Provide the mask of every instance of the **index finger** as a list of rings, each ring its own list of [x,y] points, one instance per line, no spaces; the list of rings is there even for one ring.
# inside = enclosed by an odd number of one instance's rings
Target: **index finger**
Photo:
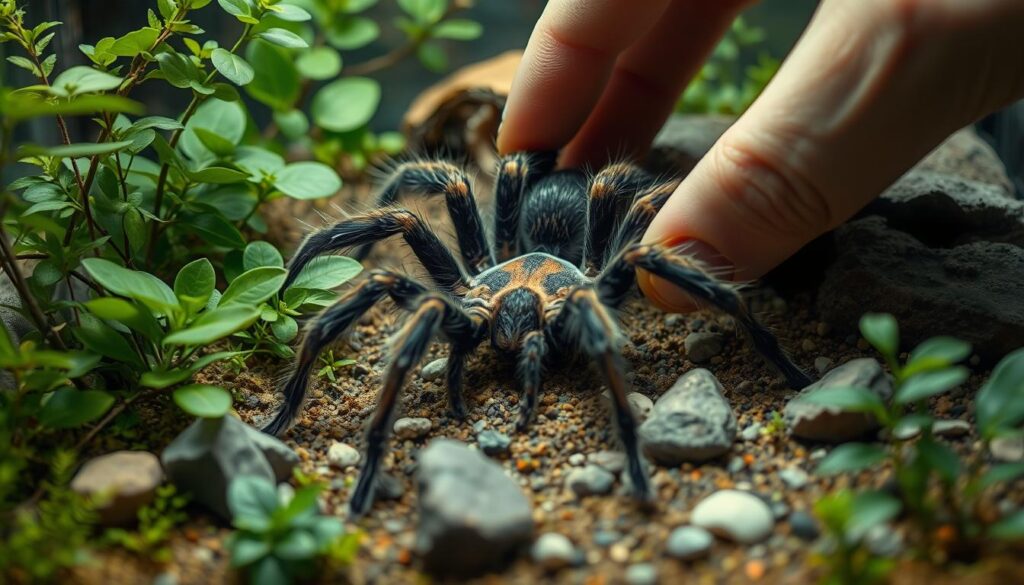
[[[671,0],[646,0],[631,2],[616,0],[552,0],[546,7],[532,34],[513,83],[506,107],[503,125],[498,137],[498,150],[503,153],[526,150],[551,150],[560,148],[574,136],[587,118],[603,91],[618,55],[650,29],[665,10]]]

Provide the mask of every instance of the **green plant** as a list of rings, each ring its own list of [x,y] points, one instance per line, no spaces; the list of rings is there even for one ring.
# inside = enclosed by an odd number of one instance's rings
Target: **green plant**
[[[186,497],[177,493],[174,485],[168,484],[157,488],[155,499],[152,503],[139,509],[137,530],[131,531],[121,528],[110,528],[105,531],[104,539],[107,543],[118,546],[136,554],[145,556],[157,562],[164,563],[171,560],[171,550],[167,545],[175,527],[186,520],[187,516],[183,511],[187,501]]]
[[[714,113],[736,115],[743,113],[753,102],[772,78],[780,65],[779,61],[762,51],[757,55],[755,64],[743,66],[745,56],[764,42],[765,33],[761,28],[747,25],[742,17],[738,17],[718,44],[705,64],[687,87],[677,103],[676,111],[686,113]]]
[[[786,435],[786,424],[781,412],[777,411],[772,411],[770,420],[768,422],[761,430],[761,434],[773,439],[783,439]]]
[[[337,373],[342,368],[355,364],[355,361],[350,359],[339,359],[335,357],[333,350],[328,350],[325,354],[320,357],[320,362],[325,365],[317,371],[317,375],[322,378],[326,378],[332,382],[337,382]]]
[[[982,442],[982,453],[966,462],[948,445],[937,438],[932,431],[934,420],[928,410],[928,400],[960,385],[968,380],[969,370],[956,364],[970,356],[970,344],[948,337],[929,338],[912,351],[904,364],[899,361],[899,332],[895,318],[886,314],[867,314],[859,323],[863,335],[882,356],[894,377],[894,395],[887,404],[870,390],[862,388],[824,388],[810,394],[805,399],[818,403],[839,406],[848,411],[868,413],[879,421],[891,441],[890,445],[849,443],[838,446],[819,464],[818,473],[829,474],[857,471],[888,463],[899,487],[903,502],[921,539],[923,553],[930,555],[936,553],[933,535],[940,522],[950,522],[956,533],[951,552],[974,549],[970,544],[980,538],[1024,539],[1024,510],[1019,510],[994,523],[986,524],[976,512],[985,489],[1024,476],[1024,463],[994,465],[986,469],[983,464],[992,440],[1021,433],[1020,426],[1024,421],[1024,348],[1009,354],[995,368],[976,396],[976,431]]]
[[[896,517],[900,510],[900,501],[884,493],[874,491],[855,494],[847,489],[824,496],[814,504],[814,510],[824,527],[828,538],[825,553],[818,555],[818,560],[826,569],[822,581],[823,585],[869,585],[882,582],[893,568],[893,560],[875,556],[865,545],[865,537],[871,529]]]
[[[309,577],[323,558],[329,563],[344,564],[352,560],[358,545],[358,533],[346,533],[340,521],[335,518],[319,515],[317,500],[323,484],[312,484],[301,488],[287,501],[283,502],[273,484],[261,478],[250,476],[243,476],[233,481],[229,488],[228,503],[236,530],[229,542],[232,566],[245,569],[251,583],[275,585]]]

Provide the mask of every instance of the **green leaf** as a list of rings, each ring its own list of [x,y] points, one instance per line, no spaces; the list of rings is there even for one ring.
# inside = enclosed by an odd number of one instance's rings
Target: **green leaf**
[[[344,5],[343,9],[345,12],[350,14],[362,12],[377,4],[378,0],[348,0]]]
[[[875,349],[890,361],[895,360],[899,345],[899,335],[897,322],[891,314],[867,313],[860,319],[860,329],[863,336]]]
[[[215,288],[216,278],[213,266],[207,258],[201,258],[185,265],[177,274],[174,283],[174,292],[181,306],[185,307],[189,314],[195,314],[205,306]]]
[[[266,266],[280,268],[284,266],[283,259],[279,251],[270,243],[263,241],[255,241],[248,244],[243,253],[243,266],[245,270],[251,270],[255,268]]]
[[[251,82],[254,77],[254,70],[244,59],[222,48],[217,48],[212,52],[211,57],[212,62],[215,68],[226,78],[237,85],[244,86]]]
[[[160,313],[167,313],[178,306],[176,297],[171,289],[160,279],[148,273],[130,270],[104,259],[96,258],[88,258],[81,262],[93,280],[112,293],[139,301],[154,311]]]
[[[321,80],[329,79],[338,75],[342,68],[342,58],[335,49],[328,47],[315,47],[299,55],[295,62],[296,67],[300,74],[308,79]]]
[[[283,193],[295,199],[314,199],[333,195],[342,187],[342,181],[335,171],[323,163],[307,161],[289,164],[277,173],[274,186]]]
[[[904,382],[897,390],[894,397],[894,401],[899,404],[913,403],[950,390],[966,381],[969,376],[969,371],[965,367],[958,366],[942,370],[922,372],[913,376]]]
[[[305,48],[309,47],[308,43],[303,39],[294,33],[288,30],[280,28],[271,28],[264,32],[259,34],[259,37],[273,44],[287,48]]]
[[[47,398],[39,415],[39,420],[42,425],[54,429],[64,429],[77,427],[102,417],[113,405],[115,399],[107,392],[95,390],[78,390],[66,388],[56,391]]]
[[[187,173],[189,178],[196,183],[223,184],[229,184],[243,182],[249,179],[249,173],[229,168],[218,166],[211,166],[196,171]]]
[[[236,533],[230,547],[231,553],[231,565],[235,567],[241,567],[249,565],[258,561],[270,553],[271,549],[270,543],[262,539],[243,533]]]
[[[1010,540],[1014,541],[1024,539],[1024,509],[1019,509],[995,523],[989,529],[988,534],[992,537],[1001,540]]]
[[[938,473],[940,477],[948,483],[953,483],[961,472],[962,468],[959,458],[956,453],[946,445],[929,438],[923,438],[915,447],[918,454],[929,467]]]
[[[166,81],[173,86],[182,89],[191,88],[191,84],[199,80],[200,74],[198,69],[194,63],[187,57],[175,52],[161,52],[157,57],[159,69]]]
[[[248,24],[254,24],[252,14],[252,5],[250,0],[218,0],[218,3],[224,11],[241,21]]]
[[[234,279],[224,292],[219,303],[219,307],[224,307],[232,305],[256,306],[277,293],[287,276],[287,271],[282,268],[265,266],[248,270]]]
[[[412,17],[422,23],[430,23],[435,22],[441,18],[444,13],[447,4],[447,0],[398,0],[399,6]]]
[[[283,112],[276,110],[273,114],[274,121],[286,137],[295,140],[300,138],[306,135],[309,129],[309,121],[304,112],[298,108]]]
[[[115,321],[123,324],[133,330],[143,334],[148,340],[159,341],[163,335],[163,330],[150,311],[144,307],[116,297],[101,297],[84,302],[85,307],[93,314],[100,318]]]
[[[87,66],[76,66],[68,69],[57,76],[52,82],[49,92],[59,97],[65,97],[88,93],[102,92],[118,88],[122,82],[122,78]]]
[[[481,24],[475,21],[467,19],[450,19],[442,22],[437,25],[432,29],[431,36],[439,38],[466,41],[473,40],[480,37],[483,32],[483,28]]]
[[[306,265],[289,288],[314,289],[331,289],[347,282],[359,274],[363,268],[359,262],[351,258],[343,256],[323,256],[313,260]]]
[[[881,446],[861,443],[848,443],[837,446],[817,467],[817,473],[824,475],[832,475],[840,473],[862,470],[882,462],[886,457],[886,451]]]
[[[235,526],[242,529],[252,529],[252,525],[240,526],[238,521],[241,517],[250,520],[261,520],[268,526],[270,519],[279,505],[275,485],[262,477],[244,475],[232,480],[228,488],[227,501],[229,509],[235,522]]]
[[[20,96],[12,103],[4,104],[0,100],[0,106],[5,106],[5,114],[11,122],[43,116],[54,116],[58,115],[73,116],[89,114],[102,111],[113,113],[123,113],[140,114],[143,109],[142,105],[132,100],[114,95],[82,95],[71,99],[59,99],[55,101],[42,101],[36,97]],[[12,101],[8,95],[8,102]]]
[[[298,335],[298,326],[296,321],[291,317],[287,315],[280,315],[278,319],[271,324],[271,329],[274,335],[280,342],[285,343],[292,341]]]
[[[192,129],[202,144],[210,151],[219,157],[224,158],[228,157],[233,154],[235,150],[235,146],[232,142],[209,130],[197,127]]]
[[[142,362],[131,345],[124,336],[102,321],[89,314],[80,314],[80,325],[72,329],[73,334],[87,350],[99,354],[117,361],[127,363],[137,367],[143,367]]]
[[[259,318],[259,312],[256,307],[243,305],[234,305],[227,307],[219,307],[213,310],[203,312],[188,328],[176,331],[166,336],[162,342],[166,345],[181,345],[195,347],[206,345],[247,328]]]
[[[303,22],[311,20],[312,16],[304,9],[295,5],[282,3],[271,6],[270,13],[282,20],[290,22]]]
[[[317,542],[313,535],[304,530],[291,530],[280,540],[274,545],[274,555],[282,560],[291,561],[307,560],[313,558],[318,552]]]
[[[1024,475],[1024,462],[1010,463],[995,465],[982,475],[979,481],[979,488],[983,489],[1014,480]]]
[[[340,50],[354,50],[367,46],[380,36],[380,27],[373,19],[360,16],[356,17],[346,17],[336,18],[332,26],[324,31],[329,44]]]
[[[851,510],[851,515],[847,529],[847,537],[856,542],[861,540],[871,528],[895,518],[899,513],[902,507],[900,501],[884,492],[876,491],[869,491],[856,494],[853,499]]]
[[[926,340],[916,347],[911,353],[902,374],[906,378],[920,372],[944,368],[962,361],[970,355],[971,347],[969,343],[950,337],[935,337]]]
[[[174,402],[187,413],[200,418],[219,418],[229,413],[232,405],[232,398],[229,392],[219,387],[202,384],[193,384],[175,389],[173,393]]]
[[[1007,355],[997,364],[988,380],[983,384],[976,397],[975,405],[978,428],[982,436],[990,439],[1001,433],[1018,426],[1024,419],[1024,347]]]
[[[373,79],[362,77],[351,77],[337,80],[325,86],[314,95],[311,108],[313,118],[316,124],[325,129],[337,132],[347,132],[364,126],[372,119],[379,105],[381,92],[379,84]]]
[[[250,572],[250,585],[278,585],[291,582],[292,580],[282,561],[273,556],[266,556],[253,567]]]
[[[420,45],[417,50],[417,57],[423,66],[429,70],[437,73],[445,71],[448,67],[448,59],[443,47],[435,42],[429,41]]]
[[[243,351],[223,351],[204,355],[186,367],[169,370],[152,370],[143,374],[140,379],[140,385],[147,387],[161,389],[183,382],[189,379],[196,373],[215,362],[225,360],[243,354]]]
[[[884,404],[879,396],[868,389],[856,387],[829,387],[812,391],[798,399],[803,402],[837,407],[847,412],[863,412],[878,413],[884,410]]]
[[[209,244],[234,249],[243,249],[246,242],[236,227],[219,215],[212,213],[201,213],[187,216],[183,218],[183,223],[190,227],[206,240]]]
[[[184,127],[181,123],[174,119],[158,116],[149,116],[136,121],[131,125],[134,130],[154,129],[165,130],[174,130],[183,129]]]
[[[234,145],[239,145],[244,134],[246,125],[246,113],[244,107],[236,102],[230,102],[210,98],[197,108],[196,112],[186,125],[186,129],[182,134],[179,148],[194,161],[204,161],[215,157],[214,153],[205,147],[194,131],[195,128],[202,128],[219,136]]]
[[[148,27],[130,32],[114,41],[114,42],[108,50],[109,53],[119,57],[134,57],[140,53],[149,51],[154,45],[160,33],[158,29]]]
[[[278,154],[262,148],[251,146],[242,146],[237,149],[234,161],[236,166],[245,170],[256,180],[260,180],[263,175],[271,175],[277,172],[285,166],[285,160]]]
[[[29,145],[19,149],[18,156],[35,156],[40,155],[67,158],[75,158],[109,154],[122,150],[132,145],[132,141],[121,141],[117,142],[82,143],[44,147]]]
[[[293,109],[301,90],[299,75],[288,51],[263,41],[256,40],[249,43],[246,51],[247,61],[254,66],[254,79],[244,89],[255,99],[276,110],[283,111]]]

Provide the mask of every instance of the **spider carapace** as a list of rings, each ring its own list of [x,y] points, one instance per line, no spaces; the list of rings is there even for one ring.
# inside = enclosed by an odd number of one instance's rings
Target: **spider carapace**
[[[797,389],[811,381],[783,352],[774,336],[753,318],[735,285],[721,281],[683,248],[638,242],[679,181],[657,179],[631,164],[609,165],[591,177],[577,171],[553,171],[554,155],[521,153],[504,156],[497,166],[494,195],[494,225],[488,238],[467,175],[458,166],[439,161],[417,161],[400,164],[380,192],[377,210],[351,217],[310,235],[291,259],[285,289],[316,256],[353,248],[357,258],[364,259],[373,243],[400,234],[433,281],[430,285],[394,271],[376,269],[309,324],[284,390],[286,402],[263,431],[282,435],[301,414],[309,380],[320,353],[339,338],[372,306],[387,297],[410,315],[392,341],[391,357],[366,435],[366,457],[349,505],[353,515],[364,513],[371,503],[399,393],[410,370],[418,364],[436,336],[450,348],[445,379],[450,410],[459,419],[466,415],[462,386],[465,359],[488,339],[497,352],[515,356],[521,395],[516,426],[521,432],[529,425],[541,390],[543,368],[559,356],[579,356],[595,363],[611,392],[613,416],[627,460],[628,480],[637,499],[647,501],[652,495],[630,409],[617,310],[636,290],[636,269],[643,269],[684,289],[699,302],[730,314],[747,334],[753,346]],[[402,192],[444,196],[458,244],[459,259],[416,214],[396,205]]]

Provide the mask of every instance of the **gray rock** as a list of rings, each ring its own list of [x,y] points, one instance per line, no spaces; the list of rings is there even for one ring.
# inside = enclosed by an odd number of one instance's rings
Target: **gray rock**
[[[541,535],[535,542],[531,549],[531,555],[534,561],[548,571],[555,571],[571,565],[577,556],[576,550],[571,541],[564,535],[557,533],[550,532]]]
[[[811,541],[816,540],[820,535],[820,530],[817,520],[811,515],[805,511],[801,510],[797,510],[790,515],[788,520],[792,534],[804,540]]]
[[[724,344],[724,339],[722,335],[717,333],[698,332],[688,334],[684,341],[684,345],[686,356],[690,361],[698,364],[702,364],[707,362],[722,352]]]
[[[937,148],[916,165],[915,170],[930,171],[949,174],[984,183],[994,185],[1011,197],[1013,193],[1013,185],[1007,174],[1006,168],[995,151],[986,141],[979,137],[973,126],[968,126],[953,134]]]
[[[736,419],[729,405],[721,393],[722,387],[716,378],[707,369],[692,370],[681,376],[671,388],[661,396],[656,403],[651,417],[640,426],[639,435],[645,453],[655,461],[661,464],[675,466],[685,462],[700,462],[723,455],[729,451],[735,439],[736,431]]]
[[[825,374],[832,365],[832,360],[827,357],[822,356],[818,357],[814,360],[814,367],[820,376],[821,375]]]
[[[361,458],[360,453],[353,447],[345,443],[335,442],[329,448],[327,454],[327,459],[330,465],[340,469],[344,469],[358,464]]]
[[[226,502],[227,489],[232,480],[243,475],[258,476],[274,483],[290,477],[292,468],[298,463],[298,457],[285,445],[275,438],[264,434],[232,416],[225,416],[219,419],[198,419],[188,427],[165,448],[160,457],[167,477],[183,491],[190,492],[193,499],[226,519],[231,517]]]
[[[586,462],[587,458],[584,454],[580,453],[574,453],[568,457],[568,463],[573,466],[581,466]]]
[[[610,472],[594,464],[590,464],[583,467],[574,469],[566,475],[565,486],[572,491],[579,497],[594,495],[601,495],[610,493],[614,484],[615,476]]]
[[[761,435],[761,431],[764,426],[759,423],[754,423],[742,429],[740,436],[742,440],[750,442],[757,441]]]
[[[637,392],[633,392],[627,395],[627,399],[629,403],[632,412],[638,421],[646,420],[649,416],[654,406],[653,401],[645,395]]]
[[[508,454],[511,442],[511,438],[507,435],[499,431],[491,430],[484,430],[477,434],[477,441],[480,448],[484,453],[490,456],[498,456]]]
[[[393,426],[393,432],[398,439],[417,439],[426,435],[432,429],[432,423],[430,419],[418,417],[413,418],[407,417],[396,419]]]
[[[714,541],[713,535],[703,528],[696,526],[681,526],[670,533],[666,545],[666,551],[668,555],[679,560],[689,561],[708,557]]]
[[[880,556],[892,558],[899,556],[904,549],[905,545],[903,534],[892,526],[887,524],[879,524],[870,528],[865,535],[864,539],[866,547],[874,554]]]
[[[974,241],[969,233],[962,238],[967,242],[937,238],[962,232],[963,226],[935,224],[936,237],[920,231],[916,236],[892,228],[883,218],[873,216],[851,222],[836,230],[835,238],[838,255],[826,272],[818,294],[817,307],[823,319],[840,331],[854,331],[865,307],[894,314],[899,321],[901,338],[909,347],[934,334],[934,315],[941,315],[943,332],[971,343],[982,358],[992,362],[1017,347],[1024,335],[1024,258],[1024,229],[1018,235],[1019,222],[997,234],[982,234],[1000,241]]]
[[[434,439],[420,454],[417,475],[419,490],[419,523],[417,530],[415,548],[428,571],[459,576],[476,575],[511,559],[517,548],[530,541],[533,524],[530,504],[514,480],[509,477],[498,464],[462,443],[448,439]]]
[[[957,438],[969,434],[970,430],[970,424],[965,421],[957,420],[944,420],[935,420],[932,425],[932,433],[936,436],[950,438]],[[893,430],[893,438],[900,440],[910,440],[920,435],[922,430],[920,425],[914,424],[898,424]]]
[[[799,490],[806,486],[809,480],[809,476],[807,472],[798,467],[790,467],[782,469],[778,473],[779,477],[790,489]]]
[[[598,466],[614,474],[621,473],[625,467],[627,459],[625,453],[616,451],[598,451],[587,456],[587,462]]]
[[[430,382],[435,382],[443,379],[446,372],[448,360],[447,358],[441,358],[430,362],[422,367],[420,373],[420,377],[424,380]]]
[[[736,490],[722,490],[712,494],[696,505],[691,514],[691,524],[707,529],[715,534],[742,544],[753,544],[763,541],[771,534],[775,521],[771,509],[763,500],[750,493]]]
[[[876,360],[869,358],[862,358],[850,361],[830,371],[820,380],[804,389],[785,406],[784,413],[786,427],[793,436],[810,440],[829,442],[841,442],[856,439],[878,428],[878,423],[872,415],[845,411],[838,407],[812,403],[803,399],[809,394],[821,388],[840,387],[860,387],[869,389],[886,401],[892,394],[892,382]]]
[[[658,574],[656,566],[650,563],[638,563],[628,567],[625,572],[625,580],[628,585],[656,585],[658,581]]]
[[[990,450],[992,455],[996,460],[1006,462],[1013,462],[1024,461],[1024,436],[1005,436],[993,439],[990,444]]]
[[[159,459],[154,454],[144,451],[117,451],[88,460],[72,479],[70,486],[75,493],[85,496],[95,503],[100,523],[107,526],[129,524],[136,520],[138,510],[154,500],[156,489],[164,478]]]

